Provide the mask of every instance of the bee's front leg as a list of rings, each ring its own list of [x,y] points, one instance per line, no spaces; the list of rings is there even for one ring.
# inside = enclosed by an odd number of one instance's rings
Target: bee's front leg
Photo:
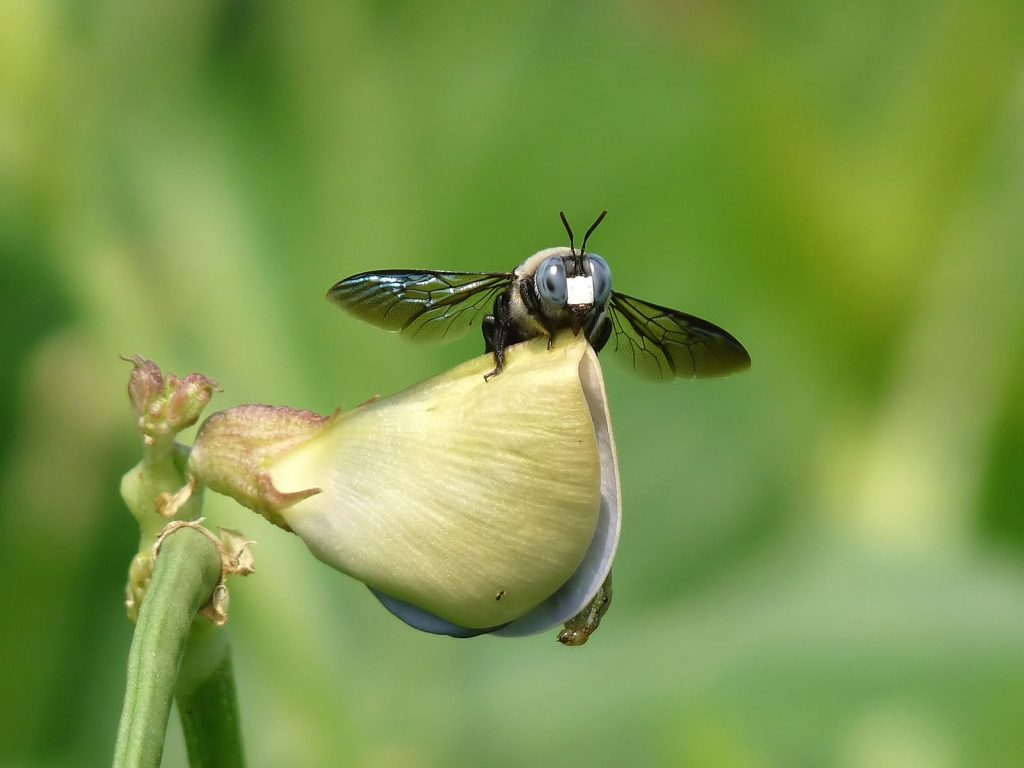
[[[612,329],[612,323],[609,317],[605,314],[600,321],[587,336],[589,342],[596,353],[601,352],[611,336]]]
[[[482,332],[485,343],[485,353],[493,353],[495,350],[494,338],[497,327],[497,321],[494,315],[486,315],[482,321]]]
[[[495,368],[490,372],[484,375],[484,380],[488,381],[502,372],[504,365],[504,356],[505,350],[504,335],[504,326],[496,325],[493,338],[493,351],[495,362]]]
[[[482,323],[482,329],[485,341],[485,352],[493,352],[495,360],[495,369],[484,376],[485,382],[502,372],[504,365],[504,354],[509,342],[509,332],[512,320],[507,294],[502,294],[495,300],[494,314],[486,316]]]

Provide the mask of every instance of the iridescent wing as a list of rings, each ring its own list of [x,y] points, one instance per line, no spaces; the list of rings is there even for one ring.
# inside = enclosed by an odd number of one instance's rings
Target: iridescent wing
[[[609,312],[614,332],[614,344],[617,354],[640,375],[659,380],[670,380],[674,378],[699,378],[719,376],[747,369],[750,365],[749,355],[740,342],[723,329],[709,322],[688,314],[640,300],[614,291],[610,297]]]
[[[508,287],[513,277],[510,273],[448,272],[409,270],[385,270],[358,274],[339,281],[328,291],[327,298],[351,314],[375,326],[423,340],[455,339],[478,323],[479,318],[492,307],[496,296]]]

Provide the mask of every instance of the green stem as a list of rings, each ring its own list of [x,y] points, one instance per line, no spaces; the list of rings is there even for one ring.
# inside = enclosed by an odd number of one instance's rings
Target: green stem
[[[194,619],[198,611],[209,599],[221,576],[221,559],[217,547],[206,535],[192,528],[184,527],[171,533],[163,541],[150,584],[142,605],[129,654],[125,697],[118,734],[113,765],[117,768],[158,767],[162,753],[172,696],[174,692],[179,667]]]
[[[179,674],[175,695],[189,756],[189,763],[192,768],[242,768],[244,761],[240,724],[228,631],[203,620],[194,625]]]

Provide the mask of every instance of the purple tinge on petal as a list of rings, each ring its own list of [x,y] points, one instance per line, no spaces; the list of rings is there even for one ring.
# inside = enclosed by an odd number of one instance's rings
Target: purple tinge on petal
[[[501,627],[481,628],[474,629],[460,626],[441,618],[430,612],[401,600],[369,588],[373,595],[394,615],[413,628],[432,634],[447,635],[458,638],[468,638],[492,632]]]

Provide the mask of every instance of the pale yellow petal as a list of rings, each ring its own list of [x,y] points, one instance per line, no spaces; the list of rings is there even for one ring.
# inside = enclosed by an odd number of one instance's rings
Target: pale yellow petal
[[[579,365],[587,347],[582,338],[566,337],[549,351],[543,339],[510,349],[505,371],[486,382],[483,377],[494,365],[490,354],[403,392],[354,410],[309,442],[287,453],[267,468],[274,485],[283,494],[317,486],[323,492],[297,503],[283,514],[289,525],[319,558],[371,586],[465,627],[492,627],[518,618],[558,589],[576,571],[593,539],[600,504],[601,486],[599,451],[590,410],[580,380]]]

